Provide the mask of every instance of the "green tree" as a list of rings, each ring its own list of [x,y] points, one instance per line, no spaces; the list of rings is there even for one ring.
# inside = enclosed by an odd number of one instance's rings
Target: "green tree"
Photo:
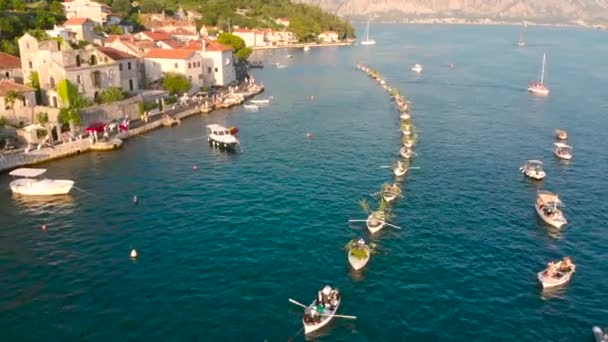
[[[64,11],[63,7],[59,1],[53,1],[49,6],[49,12],[57,16],[64,16]]]
[[[12,109],[14,105],[17,100],[21,100],[21,102],[24,98],[24,96],[20,93],[18,92],[13,90],[9,90],[6,94],[5,96],[5,100],[6,106]]]
[[[113,0],[111,7],[113,12],[120,13],[129,13],[131,10],[131,4],[129,0]]]
[[[57,87],[57,91],[58,95],[62,101],[62,102],[67,109],[73,106],[78,102],[80,94],[78,92],[78,88],[68,80],[64,79],[58,83]]]
[[[100,93],[98,98],[100,102],[100,103],[104,103],[120,101],[124,99],[126,96],[122,89],[119,87],[109,87],[104,90]]]
[[[140,4],[140,10],[144,13],[157,13],[161,12],[164,8],[164,6],[159,2],[155,0],[142,0]]]
[[[6,118],[7,117],[1,116],[0,117],[0,128],[2,128],[8,124],[8,122]]]
[[[250,48],[246,47],[243,39],[233,34],[227,33],[221,33],[218,38],[217,41],[221,43],[233,47],[233,52],[235,56],[241,59],[247,59],[253,51]]]
[[[167,91],[172,95],[180,94],[188,92],[191,88],[191,82],[182,74],[170,72],[165,74],[162,82],[163,88]]]
[[[25,11],[26,9],[26,8],[25,4],[23,0],[12,0],[12,8],[17,11]]]
[[[37,122],[42,125],[46,125],[47,124],[49,120],[48,115],[46,112],[40,112],[42,113],[38,113],[36,117],[37,118]]]
[[[26,32],[39,40],[46,40],[50,39],[50,37],[46,32],[45,30],[38,28],[34,29],[31,29]]]
[[[119,35],[123,34],[123,31],[120,26],[116,25],[111,25],[104,31],[109,34]]]

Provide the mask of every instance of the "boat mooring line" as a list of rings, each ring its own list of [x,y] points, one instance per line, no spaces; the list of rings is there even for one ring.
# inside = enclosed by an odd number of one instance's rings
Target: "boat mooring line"
[[[84,193],[97,197],[99,197],[98,195],[87,191],[83,189],[79,188],[75,186],[73,186],[73,188]]]

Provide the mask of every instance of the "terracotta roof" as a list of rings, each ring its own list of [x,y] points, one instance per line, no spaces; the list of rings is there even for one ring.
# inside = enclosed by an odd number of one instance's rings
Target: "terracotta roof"
[[[111,47],[99,47],[98,50],[109,57],[114,60],[133,59],[137,57],[122,51],[115,49]]]
[[[180,27],[171,32],[172,35],[196,35],[196,32],[192,31]]]
[[[170,34],[167,33],[163,31],[143,31],[145,32],[140,32],[144,35],[145,35],[151,39],[151,40],[156,41],[169,39],[171,38]]]
[[[88,19],[89,18],[79,18],[73,17],[64,22],[64,25],[69,26],[79,26],[84,24]]]
[[[173,39],[166,39],[158,41],[164,43],[173,49],[178,49],[183,48],[182,44],[181,44],[177,41]]]
[[[20,58],[3,52],[0,52],[0,68],[21,68],[21,62]]]
[[[166,49],[154,48],[147,52],[144,57],[147,58],[173,59],[189,59],[195,52],[191,49]]]
[[[134,45],[140,48],[145,48],[149,49],[156,48],[155,42],[148,40],[143,40],[137,41],[137,40],[132,42],[133,44]]]
[[[1,81],[0,82],[0,96],[4,96],[10,91],[15,91],[21,93],[27,92],[34,91],[34,89],[24,85],[13,82],[9,80],[3,80]]]
[[[206,40],[206,50],[209,51],[227,51],[232,50],[232,47],[223,44],[218,42],[207,39]],[[199,51],[202,50],[202,40],[198,39],[200,40],[191,40],[185,48],[187,49]]]
[[[110,43],[115,41],[116,40],[128,41],[131,42],[135,40],[135,37],[132,35],[128,34],[125,34],[121,35],[108,35],[108,36],[105,41]]]

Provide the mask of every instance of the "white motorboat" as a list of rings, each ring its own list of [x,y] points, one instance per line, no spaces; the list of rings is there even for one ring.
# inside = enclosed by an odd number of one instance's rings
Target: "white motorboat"
[[[524,39],[523,32],[524,31],[520,32],[520,35],[519,40],[517,44],[518,47],[525,47],[526,45],[526,43]]]
[[[391,185],[386,185],[383,189],[381,194],[383,199],[388,203],[392,202],[393,201],[398,197],[401,195],[401,190],[397,184],[389,184]]]
[[[276,68],[279,69],[283,69],[288,67],[288,66],[284,64],[280,64],[280,63],[276,65]]]
[[[559,158],[566,160],[570,160],[572,157],[572,147],[568,145],[563,143],[557,142],[558,143],[554,143],[554,154]]]
[[[546,175],[545,171],[543,169],[543,165],[542,161],[536,160],[529,160],[525,162],[525,163],[520,169],[521,172],[528,177],[537,180],[542,180]]]
[[[304,328],[304,333],[307,334],[311,333],[327,325],[332,320],[340,305],[341,301],[341,297],[339,291],[327,285],[318,293],[317,297],[305,310],[302,321]]]
[[[250,103],[255,104],[270,104],[271,100],[271,98],[266,98],[268,99],[252,99],[250,102]]]
[[[569,265],[565,265],[564,261],[560,261],[556,263],[549,263],[548,267],[542,271],[537,274],[538,279],[541,284],[543,288],[547,288],[556,287],[564,284],[568,282],[571,278],[576,269],[576,265],[573,264]]]
[[[247,104],[243,105],[244,108],[248,110],[255,111],[259,110],[259,106],[254,104]]]
[[[568,139],[568,135],[566,131],[558,129],[558,130],[555,131],[556,138],[560,140],[566,140]]]
[[[240,146],[240,143],[236,136],[238,132],[238,128],[234,127],[228,128],[215,124],[211,124],[206,126],[208,135],[208,141],[211,146],[233,151]]]
[[[366,266],[369,261],[371,257],[371,247],[367,245],[363,239],[356,240],[351,240],[348,245],[348,261],[352,268],[356,271],[361,269]]]
[[[404,164],[400,161],[398,161],[396,166],[393,171],[395,176],[400,177],[406,174],[408,170],[408,168],[404,166]]]
[[[376,43],[376,41],[372,39],[371,40],[369,36],[370,26],[370,22],[368,19],[367,23],[366,32],[366,39],[360,42],[362,43],[359,44],[364,45],[375,45]]]
[[[411,71],[418,73],[420,73],[424,70],[423,69],[422,65],[418,64],[416,64],[412,66]]]
[[[542,190],[538,192],[536,201],[535,206],[537,213],[543,220],[543,221],[552,226],[558,228],[558,229],[567,224],[567,220],[566,220],[560,207],[562,203],[557,195],[548,191]]]
[[[544,82],[545,72],[546,58],[546,54],[543,54],[543,57],[541,70],[540,75],[538,81],[532,82],[529,84],[528,91],[534,94],[541,95],[547,95],[551,92],[549,88],[545,86]]]
[[[411,149],[405,146],[400,149],[400,154],[403,158],[407,160],[411,159],[413,152]]]
[[[303,47],[303,51],[307,52],[310,51],[310,46],[308,45],[306,45]]]
[[[74,184],[74,181],[68,180],[40,179],[38,177],[45,173],[47,169],[29,168],[20,168],[10,172],[9,175],[16,177],[24,177],[15,180],[10,183],[10,188],[13,193],[22,195],[33,196],[40,196],[63,195],[69,193]]]
[[[368,229],[371,233],[375,233],[381,230],[385,226],[385,222],[386,216],[384,212],[380,211],[376,211],[371,213],[368,217],[366,221],[366,225]]]
[[[592,330],[593,330],[593,332],[596,342],[608,342],[608,328],[606,328],[602,329],[602,328],[598,326],[594,326]]]

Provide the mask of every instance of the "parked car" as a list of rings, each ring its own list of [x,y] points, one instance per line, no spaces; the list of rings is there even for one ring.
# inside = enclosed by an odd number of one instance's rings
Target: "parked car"
[[[86,132],[91,133],[97,132],[98,133],[103,133],[105,129],[105,124],[104,124],[101,122],[95,122],[91,124],[85,129]]]

